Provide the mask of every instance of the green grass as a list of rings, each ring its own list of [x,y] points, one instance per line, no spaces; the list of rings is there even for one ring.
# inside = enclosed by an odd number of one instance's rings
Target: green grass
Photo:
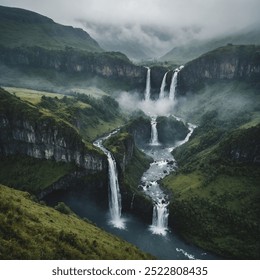
[[[243,115],[238,119],[230,118],[228,124],[219,119],[217,112],[209,112],[200,118],[200,125],[195,131],[190,141],[174,151],[174,155],[179,165],[179,171],[163,179],[163,185],[171,192],[170,215],[170,220],[173,226],[177,230],[188,240],[204,248],[228,258],[249,259],[259,259],[260,245],[260,226],[259,222],[260,210],[260,174],[260,166],[255,160],[257,153],[257,143],[259,143],[259,120],[254,117],[259,115],[253,112],[250,117]],[[247,157],[234,158],[233,151],[240,151],[240,155],[246,153]]]
[[[89,142],[106,133],[120,126],[125,122],[125,118],[120,112],[117,103],[113,99],[106,95],[99,98],[93,97],[95,92],[96,91],[92,90],[93,95],[80,94],[78,93],[67,95],[49,92],[20,88],[6,87],[5,89],[12,93],[5,102],[6,104],[19,103],[19,107],[25,111],[28,111],[28,118],[35,116],[31,119],[37,119],[46,117],[55,120],[59,123],[65,124],[73,129],[83,137],[88,147],[91,146]]]
[[[3,87],[5,90],[15,95],[23,100],[35,105],[39,104],[41,102],[41,98],[44,94],[47,97],[62,99],[64,96],[68,96],[69,98],[73,98],[72,97],[68,95],[74,92],[77,93],[85,94],[95,98],[101,98],[102,96],[109,95],[100,89],[92,87],[80,88],[71,88],[68,90],[63,92],[65,94],[53,92],[43,91],[32,89],[23,88],[11,87]],[[78,102],[77,105],[82,109],[91,106],[87,104],[82,102]]]
[[[1,20],[0,25],[1,41],[1,45],[10,47],[27,46],[29,47],[34,46],[40,46],[49,49],[54,49],[75,48],[80,50],[101,52],[102,50],[95,40],[91,38],[88,34],[81,29],[58,24],[46,17],[30,11],[14,8],[0,6],[0,14]]]
[[[3,89],[4,89],[10,93],[15,95],[23,100],[35,105],[39,104],[43,95],[47,96],[48,97],[62,99],[65,95],[57,93],[42,91],[30,89],[23,88],[9,87],[3,87]]]
[[[34,202],[30,199],[30,195],[27,193],[11,189],[0,184],[0,259],[104,259],[154,259],[151,255],[145,254],[132,245],[124,241],[119,238],[107,233],[86,221],[81,220],[75,214],[63,214],[52,208]]]
[[[169,176],[163,181],[164,186],[171,191],[172,195],[170,210],[174,226],[186,239],[204,248],[229,258],[242,259],[259,259],[260,239],[259,240],[260,228],[259,219],[260,211],[259,204],[260,194],[259,183],[260,179],[259,175],[255,177],[255,173],[248,170],[246,175],[232,175],[222,174],[216,175],[209,183],[206,176],[196,171],[186,174],[181,173]]]
[[[15,155],[6,157],[0,156],[0,182],[4,184],[21,190],[25,190],[31,193],[36,194],[42,190],[48,187],[57,181],[64,176],[76,170],[76,166],[72,164],[63,163],[59,163],[51,160],[44,160],[32,158],[33,157]]]

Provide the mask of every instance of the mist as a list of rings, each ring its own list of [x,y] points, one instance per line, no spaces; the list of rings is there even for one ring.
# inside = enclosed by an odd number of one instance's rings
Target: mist
[[[122,92],[117,99],[117,101],[124,112],[131,113],[140,110],[144,113],[149,116],[169,116],[169,115],[174,113],[174,109],[177,105],[177,101],[171,101],[167,98],[155,100],[148,100],[140,99],[140,93],[134,93]]]
[[[126,113],[131,114],[136,111],[140,110],[148,116],[168,116],[173,115],[193,124],[200,125],[203,116],[210,112],[214,112],[214,115],[218,121],[228,126],[234,122],[239,123],[240,120],[249,120],[253,117],[254,113],[259,111],[260,97],[257,90],[243,83],[218,83],[214,85],[207,86],[196,93],[189,93],[185,95],[179,95],[174,101],[170,101],[167,97],[161,100],[144,100],[142,96],[144,93],[135,93],[123,92],[116,98],[122,110]]]
[[[174,0],[112,0],[108,1],[104,0],[77,0],[76,4],[66,0],[47,0],[43,1],[25,0],[0,0],[0,5],[13,6],[32,10],[52,18],[57,22],[63,24],[82,28],[90,34],[93,38],[97,40],[104,49],[124,51],[130,53],[138,58],[157,57],[161,56],[176,46],[180,46],[194,39],[203,40],[227,34],[232,34],[251,26],[259,26],[260,22],[259,14],[260,6],[260,0]]]
[[[217,119],[221,122],[228,124],[235,120],[239,122],[240,119],[246,119],[250,120],[254,113],[260,110],[259,106],[260,102],[260,98],[257,90],[249,87],[242,83],[222,84],[221,83],[206,87],[196,94],[190,93],[185,96],[178,97],[178,105],[174,109],[174,113],[185,120],[199,125],[203,116],[204,115],[209,112],[214,112]]]

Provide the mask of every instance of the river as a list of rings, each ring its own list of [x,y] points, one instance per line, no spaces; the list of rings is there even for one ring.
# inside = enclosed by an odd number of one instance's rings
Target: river
[[[146,193],[151,197],[154,202],[154,207],[152,223],[151,226],[145,223],[137,217],[129,213],[116,212],[122,226],[118,226],[117,223],[111,223],[111,217],[113,218],[114,212],[113,206],[109,205],[110,211],[105,206],[100,204],[99,201],[92,198],[87,194],[77,192],[72,190],[58,191],[45,198],[48,204],[54,206],[60,201],[65,202],[77,215],[88,219],[104,230],[114,234],[135,245],[144,251],[153,255],[159,259],[183,260],[188,259],[218,259],[218,257],[184,241],[173,229],[168,228],[167,224],[168,214],[168,204],[167,197],[158,185],[157,181],[173,171],[176,167],[175,160],[170,152],[174,148],[184,143],[188,140],[194,129],[193,125],[189,124],[189,133],[184,140],[177,143],[172,148],[164,147],[158,143],[152,142],[143,149],[143,151],[154,158],[154,162],[151,164],[149,169],[144,173],[141,181],[141,185]],[[111,153],[102,147],[102,140],[95,143],[104,151],[111,163]],[[117,172],[115,169],[110,175],[114,176]],[[164,217],[166,221],[157,221]],[[160,213],[156,212],[158,207]],[[120,203],[115,204],[120,206]],[[152,122],[155,121],[153,117]]]

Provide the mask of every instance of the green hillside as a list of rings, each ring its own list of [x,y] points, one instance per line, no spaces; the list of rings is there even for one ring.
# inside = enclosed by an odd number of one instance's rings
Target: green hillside
[[[242,83],[218,83],[195,94],[188,99],[179,104],[179,112],[189,120],[198,124],[189,142],[178,148],[173,153],[179,165],[178,171],[165,178],[162,184],[172,192],[170,207],[170,224],[188,240],[202,247],[229,258],[242,259],[259,259],[260,245],[260,226],[259,222],[260,208],[260,167],[259,163],[260,155],[259,145],[260,141],[259,91]]]
[[[73,95],[66,95],[36,91],[33,96],[33,90],[27,91],[23,89],[10,89],[12,94],[0,89],[0,116],[8,116],[9,119],[29,121],[32,125],[36,127],[42,124],[49,126],[50,132],[52,128],[58,128],[73,148],[80,147],[88,153],[92,155],[101,156],[100,151],[95,148],[91,143],[95,138],[121,125],[125,121],[116,105],[118,104],[112,98],[105,96],[98,99],[83,94]],[[29,157],[19,151],[19,155],[0,156],[1,160],[0,165],[0,182],[6,185],[28,191],[35,194],[47,188],[65,176],[79,169],[73,162],[68,163],[60,162],[56,162],[50,158],[49,160]],[[8,137],[13,133],[2,129],[0,132]],[[21,147],[22,141],[18,141],[13,145]],[[9,139],[9,144],[14,141]],[[3,142],[7,141],[1,138]],[[0,144],[3,144],[0,139]]]
[[[88,33],[78,28],[74,28],[70,26],[64,26],[56,23],[51,19],[36,13],[22,9],[0,6],[0,30],[1,38],[0,45],[2,46],[14,48],[15,47],[29,47],[36,46],[51,49],[64,49],[68,47],[91,52],[99,52],[103,51],[95,40],[90,37]]]
[[[0,259],[104,259],[152,259],[150,255],[143,253],[135,247],[119,238],[107,233],[86,221],[80,219],[65,206],[61,206],[57,207],[61,212],[41,204],[32,201],[29,194],[21,191],[14,190],[0,184]]]

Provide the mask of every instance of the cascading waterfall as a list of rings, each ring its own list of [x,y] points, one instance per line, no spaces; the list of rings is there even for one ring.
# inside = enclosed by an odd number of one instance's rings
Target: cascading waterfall
[[[167,175],[174,171],[176,167],[175,159],[171,153],[171,151],[177,147],[182,145],[188,141],[194,130],[196,126],[192,124],[188,123],[189,132],[186,136],[184,140],[176,142],[174,146],[170,148],[162,145],[158,147],[153,147],[145,151],[149,156],[153,157],[154,161],[150,165],[149,169],[144,173],[142,177],[140,186],[144,191],[153,201],[153,211],[152,224],[150,227],[151,232],[154,234],[165,236],[168,230],[168,221],[169,211],[168,207],[169,203],[169,200],[167,196],[160,187],[159,181]],[[152,128],[156,126],[156,117],[152,117],[151,122]],[[150,147],[152,142],[156,142],[155,138],[153,133],[151,134]],[[183,120],[174,116],[177,120],[181,121]],[[158,133],[156,129],[157,137],[158,140]]]
[[[151,136],[150,145],[153,146],[159,146],[160,144],[158,140],[158,136],[157,125],[156,117],[151,117]]]
[[[95,146],[99,148],[106,154],[108,162],[109,172],[109,207],[111,219],[111,224],[115,227],[120,229],[124,229],[125,227],[124,219],[122,219],[121,214],[121,197],[118,179],[118,176],[116,162],[111,152],[106,149],[102,144],[104,140],[108,139],[111,135],[115,134],[117,131],[110,134],[106,137],[99,139],[93,143]]]
[[[160,89],[159,98],[159,99],[163,99],[165,96],[165,91],[166,81],[167,73],[169,72],[166,72],[163,77],[163,78]]]
[[[151,83],[151,79],[150,75],[151,73],[151,69],[148,67],[146,67],[147,69],[146,83],[145,96],[145,100],[148,101],[150,100]]]

